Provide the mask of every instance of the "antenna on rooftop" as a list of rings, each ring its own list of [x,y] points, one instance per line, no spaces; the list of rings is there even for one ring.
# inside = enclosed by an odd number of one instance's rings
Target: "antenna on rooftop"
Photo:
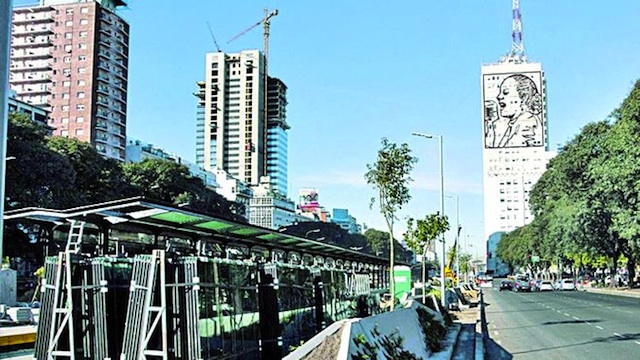
[[[512,0],[512,10],[513,14],[512,23],[512,39],[511,56],[520,59],[524,59],[524,48],[522,30],[522,22],[520,10],[520,0]]]

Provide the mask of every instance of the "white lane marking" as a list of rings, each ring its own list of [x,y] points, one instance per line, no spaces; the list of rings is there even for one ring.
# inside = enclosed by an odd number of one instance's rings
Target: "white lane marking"
[[[625,311],[626,313],[630,314],[634,313],[630,311]]]
[[[577,317],[573,316],[571,317],[576,320],[581,320]]]
[[[640,341],[635,341],[636,344],[640,345]]]
[[[607,307],[607,309],[612,309],[612,307]]]
[[[563,313],[559,310],[556,310],[558,314],[559,313]]]
[[[570,315],[568,313],[564,313],[565,316],[569,317]]]
[[[624,336],[618,333],[612,333],[616,336],[619,337],[624,338]]]
[[[596,325],[596,329],[597,328],[601,330],[603,330],[603,327]]]

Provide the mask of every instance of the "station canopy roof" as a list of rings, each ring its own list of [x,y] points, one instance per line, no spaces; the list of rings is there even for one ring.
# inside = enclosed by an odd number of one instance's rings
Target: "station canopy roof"
[[[252,246],[258,245],[271,248],[339,258],[376,264],[388,264],[388,259],[317,241],[296,236],[273,230],[209,215],[183,207],[165,204],[140,197],[136,197],[62,210],[56,210],[41,208],[25,208],[5,212],[4,221],[20,221],[44,224],[65,224],[72,220],[77,220],[95,224],[108,224],[111,228],[124,231],[140,232],[198,239],[237,243]]]

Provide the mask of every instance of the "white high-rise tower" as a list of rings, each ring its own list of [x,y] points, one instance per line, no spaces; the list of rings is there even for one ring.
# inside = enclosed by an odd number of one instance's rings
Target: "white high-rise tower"
[[[483,65],[481,71],[484,205],[484,234],[487,241],[487,270],[496,270],[495,251],[500,238],[493,233],[508,232],[527,224],[533,219],[529,207],[529,192],[546,169],[546,165],[553,154],[549,152],[548,141],[546,85],[542,64],[535,62],[529,62],[524,54],[521,16],[518,0],[513,0],[513,27],[511,51],[497,63]]]

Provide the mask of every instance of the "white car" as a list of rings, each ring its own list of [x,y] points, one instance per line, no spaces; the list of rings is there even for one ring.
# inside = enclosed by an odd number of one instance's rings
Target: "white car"
[[[569,290],[571,291],[576,290],[576,286],[574,280],[572,279],[564,279],[561,281],[561,285],[560,290]]]
[[[553,291],[554,289],[553,284],[550,282],[552,281],[544,280],[540,282],[538,291]]]

